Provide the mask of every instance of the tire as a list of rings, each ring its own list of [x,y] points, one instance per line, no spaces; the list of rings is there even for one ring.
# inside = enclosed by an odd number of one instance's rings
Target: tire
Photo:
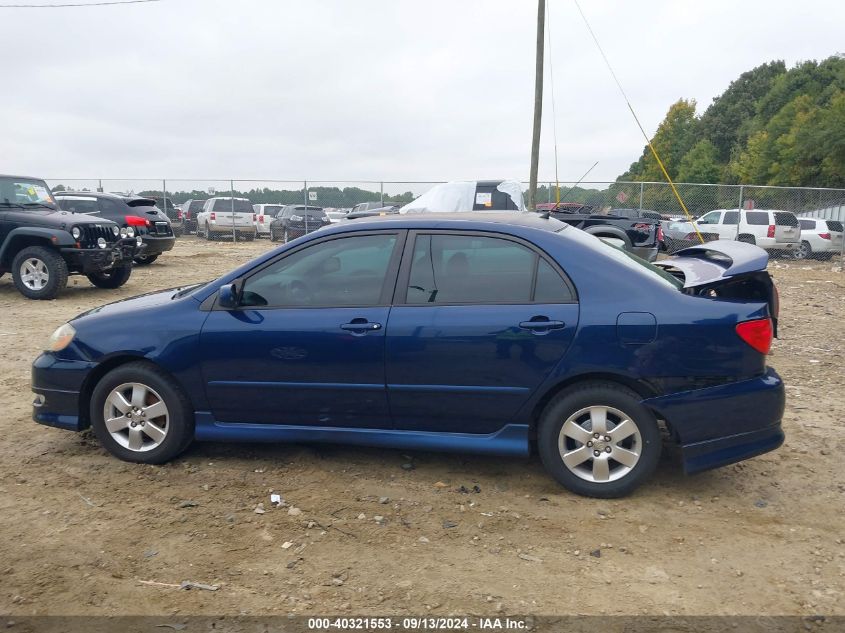
[[[205,226],[204,236],[207,241],[212,241],[213,237],[210,231],[209,226],[207,223]]]
[[[276,234],[274,230],[271,229],[270,232],[270,241],[272,242],[276,242],[277,240]]]
[[[157,260],[160,254],[150,255],[152,256],[143,255],[135,257],[133,260],[134,264],[140,266],[145,266],[151,264]]]
[[[67,286],[68,274],[67,264],[60,255],[50,248],[38,246],[33,246],[22,249],[14,258],[12,264],[12,275],[14,284],[18,291],[28,298],[38,300],[48,300],[53,299]]]
[[[254,241],[255,237],[255,233],[248,233],[250,234],[245,234],[239,235],[239,238],[244,240],[245,241],[250,242]]]
[[[641,398],[637,394],[623,386],[608,382],[592,382],[572,386],[554,397],[541,414],[538,430],[538,448],[543,465],[552,477],[568,490],[580,495],[599,498],[614,498],[628,495],[648,478],[657,466],[662,448],[660,431],[654,415],[641,403]],[[592,434],[593,414],[599,421],[603,410],[607,435],[601,434],[597,440]],[[617,428],[622,429],[622,420],[627,420],[632,426],[625,425],[625,429],[633,432],[617,438],[612,435]],[[614,457],[624,458],[627,464],[617,461]],[[569,457],[566,463],[563,454]]]
[[[803,260],[811,258],[813,254],[812,248],[808,241],[802,241],[798,248],[793,253],[794,259],[799,260]]]
[[[132,268],[131,264],[127,264],[119,267],[114,267],[110,270],[86,275],[90,282],[96,287],[106,289],[115,289],[120,287],[126,283],[131,276]]]
[[[288,243],[289,239],[289,234],[287,228],[285,228],[283,234],[283,238],[282,240],[284,244]]]
[[[745,234],[746,235],[741,235],[737,237],[737,241],[754,245],[756,245],[756,240],[754,236]]]
[[[183,233],[183,230],[180,228],[173,228],[172,230],[174,237],[181,237]]]
[[[133,362],[118,367],[105,375],[93,390],[90,407],[90,417],[93,430],[103,446],[113,455],[124,461],[151,464],[159,464],[169,461],[184,451],[192,442],[194,435],[194,421],[190,402],[180,387],[164,372],[154,365],[144,362]],[[139,409],[148,409],[149,414],[162,412],[154,417],[141,416]],[[151,405],[156,405],[155,411],[149,411]],[[105,419],[113,420],[108,426]]]

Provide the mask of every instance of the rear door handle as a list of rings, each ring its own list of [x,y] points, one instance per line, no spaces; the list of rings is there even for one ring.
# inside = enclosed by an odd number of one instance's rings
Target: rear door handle
[[[545,320],[533,320],[519,322],[519,328],[527,329],[536,332],[545,332],[556,329],[561,329],[565,327],[565,323],[561,321],[544,319]]]
[[[340,328],[346,331],[348,331],[356,335],[365,335],[367,332],[379,330],[383,326],[379,323],[369,322],[363,319],[354,319],[351,323],[341,324]]]

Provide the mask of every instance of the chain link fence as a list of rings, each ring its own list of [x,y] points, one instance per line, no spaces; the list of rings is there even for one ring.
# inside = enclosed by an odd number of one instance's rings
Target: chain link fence
[[[621,213],[629,217],[641,216],[660,220],[663,231],[663,250],[669,253],[698,239],[696,231],[706,240],[731,239],[754,243],[766,249],[773,258],[831,262],[842,268],[845,213],[845,189],[678,183],[676,187],[686,207],[685,212],[669,185],[662,182],[545,182],[539,183],[537,195],[538,208],[548,208],[561,203],[578,211],[598,214]],[[177,226],[182,221],[184,233],[197,232],[196,215],[200,202],[217,196],[231,202],[232,240],[240,234],[234,225],[235,207],[245,200],[251,205],[294,205],[303,210],[316,206],[336,218],[365,203],[370,208],[403,206],[427,191],[438,181],[313,181],[234,179],[48,179],[54,190],[97,191],[158,197]],[[181,208],[190,200],[196,201],[184,212],[192,217],[182,217]],[[269,232],[259,232],[256,224],[258,237],[268,236]],[[529,185],[522,182],[524,192]]]

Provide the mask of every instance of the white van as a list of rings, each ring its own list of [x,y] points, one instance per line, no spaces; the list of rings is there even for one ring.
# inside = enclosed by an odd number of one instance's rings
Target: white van
[[[709,212],[699,218],[695,223],[701,230],[710,233],[717,233],[721,239],[729,239],[754,244],[768,250],[794,251],[798,249],[801,241],[801,231],[797,217],[788,211],[756,209],[752,210],[721,209]]]

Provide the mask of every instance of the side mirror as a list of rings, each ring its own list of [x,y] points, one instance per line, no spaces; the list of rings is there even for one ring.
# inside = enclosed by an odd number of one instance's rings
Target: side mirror
[[[239,295],[236,283],[232,283],[221,286],[218,291],[218,297],[217,302],[220,307],[227,310],[236,309],[239,305]]]

